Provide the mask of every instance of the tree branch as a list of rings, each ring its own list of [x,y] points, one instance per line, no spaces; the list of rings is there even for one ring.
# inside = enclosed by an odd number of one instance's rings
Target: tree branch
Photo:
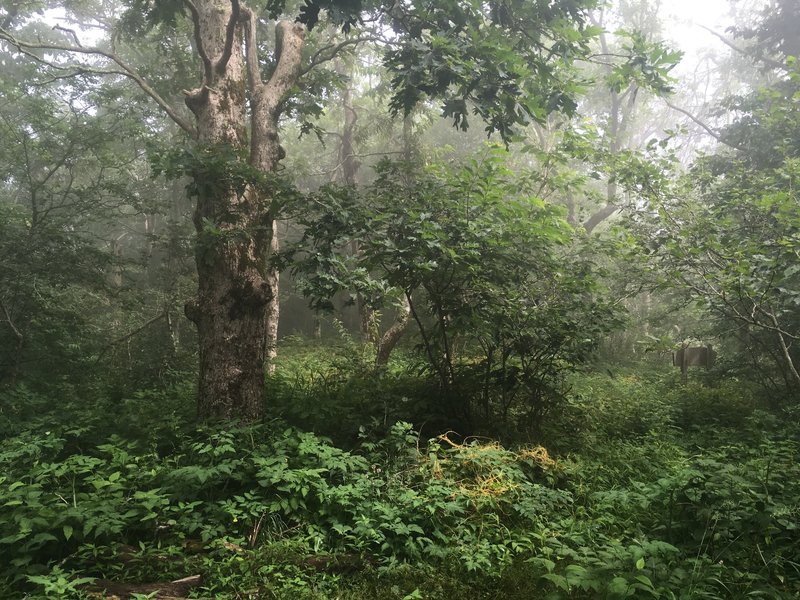
[[[165,311],[150,319],[140,326],[129,333],[112,341],[102,348],[95,361],[96,365],[109,349],[118,344],[128,340],[144,330],[151,325],[162,319],[166,318],[168,313]]]
[[[20,343],[24,339],[23,335],[15,325],[13,322],[9,312],[7,308],[3,302],[0,302],[0,308],[2,308],[6,321],[10,327],[15,336]]]
[[[0,39],[5,40],[21,52],[50,67],[62,70],[67,69],[73,69],[78,73],[118,74],[134,81],[144,93],[150,97],[177,125],[192,137],[196,137],[197,133],[193,125],[185,119],[165,100],[147,82],[136,70],[115,54],[95,47],[78,47],[52,43],[35,43],[19,40],[6,30],[0,27]],[[112,70],[96,69],[82,65],[58,65],[33,55],[32,50],[54,50],[78,54],[100,56],[118,65],[120,70]]]
[[[231,0],[231,12],[230,17],[226,26],[226,36],[223,48],[223,51],[214,68],[216,75],[223,75],[231,57],[237,23],[239,22],[241,14],[241,8],[239,0]],[[250,16],[252,21],[252,12]]]
[[[363,42],[378,41],[383,41],[382,38],[375,36],[368,36],[364,37],[350,38],[337,44],[331,44],[319,49],[312,57],[309,62],[300,72],[300,76],[304,75],[320,64],[334,59],[342,49],[350,45],[355,45]]]
[[[713,129],[689,111],[675,105],[665,98],[663,98],[666,105],[672,109],[685,115],[704,130],[715,139],[721,143],[734,149],[741,151],[746,151],[743,147],[732,143],[724,138],[721,134]]]
[[[300,69],[300,63],[305,35],[305,29],[302,25],[289,21],[284,20],[278,22],[276,26],[276,49],[277,63],[274,71],[266,86],[269,90],[271,99],[274,104],[273,108],[277,108],[283,97],[295,84],[298,78],[302,73]]]
[[[583,225],[584,228],[587,234],[591,233],[599,224],[616,212],[620,207],[610,203],[605,206],[595,211]]]
[[[768,57],[752,53],[746,49],[738,46],[719,33],[706,26],[699,25],[704,29],[719,39],[728,47],[741,54],[763,63],[770,67],[784,71],[788,70],[788,66],[778,61]]]
[[[52,29],[55,30],[59,30],[70,34],[78,47],[81,48],[83,47],[79,40],[79,39],[75,31],[71,29],[63,27],[59,25],[55,25]]]
[[[790,352],[785,340],[783,332],[780,331],[779,325],[777,319],[771,312],[769,315],[778,333],[777,333],[782,353],[784,358],[796,384],[800,386],[800,374],[796,368]]]
[[[244,22],[245,48],[245,60],[250,89],[254,90],[263,84],[260,74],[258,60],[255,18],[251,10],[247,8],[242,8],[242,17]]]
[[[203,65],[204,79],[206,84],[211,85],[213,76],[212,67],[212,63],[206,52],[205,48],[202,41],[201,30],[200,17],[198,9],[192,0],[183,0],[190,13],[193,24],[194,39],[197,52],[201,59]]]

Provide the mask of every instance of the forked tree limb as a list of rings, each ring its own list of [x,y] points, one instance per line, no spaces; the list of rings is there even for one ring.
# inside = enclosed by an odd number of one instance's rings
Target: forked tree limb
[[[255,17],[249,8],[242,7],[242,18],[244,25],[245,60],[249,83],[251,90],[255,90],[259,86],[263,85],[259,68],[257,49],[256,26]]]
[[[301,68],[302,50],[306,31],[303,25],[283,19],[276,24],[276,66],[269,80],[264,86],[264,91],[268,96],[271,108],[277,109],[284,96],[295,84],[302,73]]]
[[[380,338],[377,345],[375,362],[376,366],[383,366],[387,365],[391,353],[399,341],[410,321],[411,313],[411,308],[408,300],[404,295],[402,306],[398,308],[398,313],[393,323]]]

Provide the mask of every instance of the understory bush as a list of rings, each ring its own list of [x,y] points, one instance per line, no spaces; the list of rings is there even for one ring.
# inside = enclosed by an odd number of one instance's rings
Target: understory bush
[[[291,428],[276,429],[274,425],[199,429],[180,440],[175,451],[165,456],[115,436],[102,443],[65,455],[64,448],[82,446],[82,430],[30,432],[5,441],[0,456],[4,474],[0,479],[0,502],[4,513],[0,523],[0,572],[9,591],[27,582],[40,583],[52,567],[82,569],[85,575],[109,577],[120,572],[114,562],[123,546],[141,555],[160,547],[167,554],[191,544],[208,551],[221,545],[235,553],[254,550],[289,538],[299,542],[308,553],[354,553],[383,568],[396,564],[430,560],[462,564],[468,570],[497,575],[519,552],[531,550],[536,544],[527,532],[539,529],[547,513],[569,502],[569,495],[535,481],[553,463],[542,448],[515,454],[495,444],[459,445],[443,437],[419,453],[418,440],[407,424],[395,424],[384,440],[363,443],[357,453],[340,450],[323,438]],[[166,576],[175,566],[167,560]]]

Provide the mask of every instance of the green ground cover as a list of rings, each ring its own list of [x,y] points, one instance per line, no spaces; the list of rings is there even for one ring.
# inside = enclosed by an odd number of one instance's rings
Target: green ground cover
[[[795,414],[767,409],[740,381],[681,386],[674,375],[646,368],[573,374],[570,393],[529,439],[493,438],[433,430],[419,420],[434,394],[399,361],[391,371],[370,374],[352,354],[297,346],[284,353],[283,365],[270,384],[278,399],[272,420],[248,426],[191,425],[191,383],[137,392],[111,406],[100,398],[65,393],[58,397],[22,388],[4,392],[0,425],[0,595],[5,598],[83,598],[93,578],[118,582],[162,582],[200,574],[203,582],[190,593],[196,597],[233,598],[796,598],[800,593],[800,437]]]

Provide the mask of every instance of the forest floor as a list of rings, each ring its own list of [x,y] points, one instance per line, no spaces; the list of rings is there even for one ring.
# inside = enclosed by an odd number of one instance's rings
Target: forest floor
[[[418,418],[425,387],[401,371],[376,375],[308,349],[291,352],[269,386],[276,417],[256,425],[197,425],[192,418],[192,377],[179,377],[168,386],[117,396],[101,391],[37,390],[22,386],[2,392],[0,459],[0,598],[156,597],[329,599],[500,598],[800,598],[800,429],[797,412],[765,405],[757,392],[733,377],[680,384],[678,375],[646,366],[575,373],[564,401],[553,406],[536,435],[525,439],[518,428],[495,438],[434,431]]]

